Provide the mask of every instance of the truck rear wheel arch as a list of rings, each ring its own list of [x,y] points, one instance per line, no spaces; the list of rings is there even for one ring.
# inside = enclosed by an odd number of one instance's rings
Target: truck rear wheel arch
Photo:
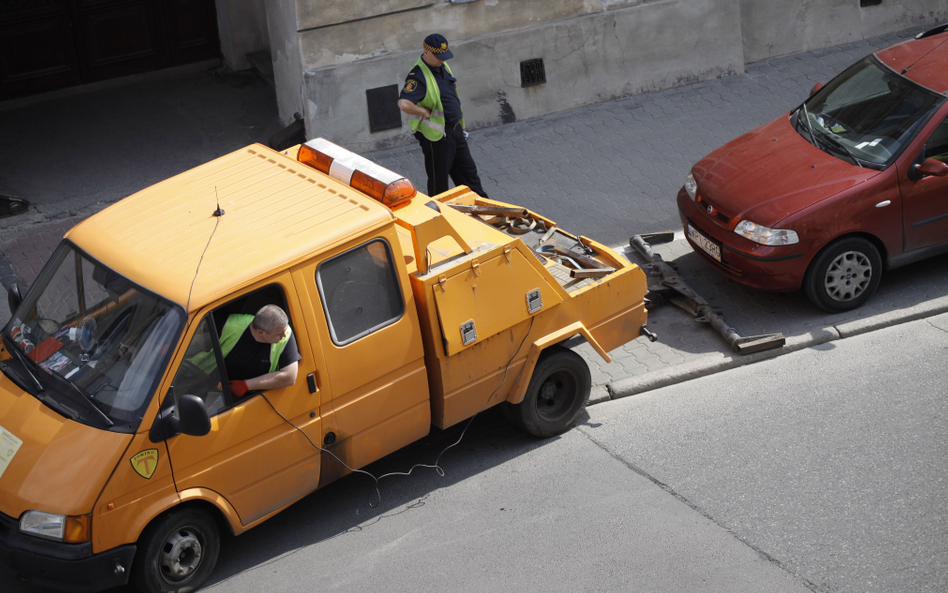
[[[591,389],[591,378],[589,369],[583,358],[571,350],[562,346],[556,345],[547,348],[542,352],[532,373],[523,400],[516,404],[504,403],[504,413],[513,423],[534,436],[545,438],[561,434],[573,426],[586,407]]]

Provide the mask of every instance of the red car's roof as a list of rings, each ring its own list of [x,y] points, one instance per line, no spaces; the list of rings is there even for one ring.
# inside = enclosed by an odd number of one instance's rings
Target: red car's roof
[[[877,58],[897,72],[902,73],[907,78],[927,88],[943,94],[948,94],[948,32],[938,34],[921,39],[914,39],[876,52]]]

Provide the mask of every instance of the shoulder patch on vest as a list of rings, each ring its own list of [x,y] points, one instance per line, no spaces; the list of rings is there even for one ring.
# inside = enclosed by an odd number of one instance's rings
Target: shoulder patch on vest
[[[418,86],[418,82],[413,79],[407,79],[403,91],[403,92],[407,93],[411,93],[416,90]]]

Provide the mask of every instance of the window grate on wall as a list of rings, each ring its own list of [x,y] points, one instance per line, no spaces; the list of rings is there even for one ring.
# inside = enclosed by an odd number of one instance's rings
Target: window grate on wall
[[[402,124],[401,112],[397,105],[399,94],[399,85],[390,85],[366,90],[366,98],[370,132],[373,133],[390,129],[400,128]]]
[[[521,83],[521,87],[524,88],[546,83],[545,69],[542,58],[537,58],[520,62]]]
[[[881,5],[882,1],[883,0],[860,0],[860,7],[867,7],[872,6]]]

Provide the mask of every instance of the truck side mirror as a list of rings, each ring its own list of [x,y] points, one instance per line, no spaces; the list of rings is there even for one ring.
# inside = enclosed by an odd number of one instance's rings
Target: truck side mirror
[[[948,163],[942,162],[928,157],[923,163],[915,166],[916,171],[919,175],[919,177],[928,176],[934,176],[943,177],[948,175]]]
[[[822,84],[821,82],[817,82],[811,89],[809,95],[811,96],[817,92],[822,88]]]
[[[15,314],[25,295],[26,289],[19,283],[15,283],[8,291],[8,303],[11,315]]]
[[[204,401],[195,395],[185,394],[178,403],[178,413],[180,425],[180,431],[185,434],[192,436],[203,436],[209,433],[211,428],[210,419]]]
[[[178,434],[184,434],[192,436],[204,436],[210,432],[211,425],[209,416],[204,401],[195,395],[187,394],[180,398],[176,406],[170,406],[161,411],[152,427],[149,435],[152,442],[160,442]]]

